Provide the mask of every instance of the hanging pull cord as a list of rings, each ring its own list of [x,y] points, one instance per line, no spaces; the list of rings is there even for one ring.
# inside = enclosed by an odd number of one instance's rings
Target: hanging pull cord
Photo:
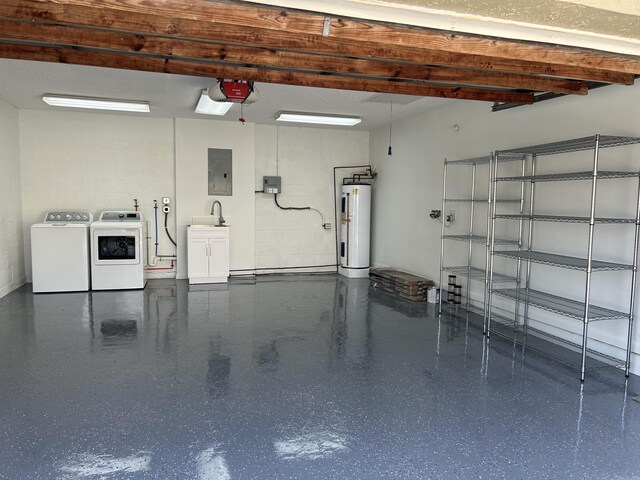
[[[392,130],[393,110],[393,100],[391,100],[390,105],[390,114],[389,135],[389,141],[388,152],[388,156],[392,156]]]
[[[244,126],[246,121],[243,115],[243,108],[244,102],[242,102],[241,104],[240,102],[240,107],[241,111],[239,120]]]

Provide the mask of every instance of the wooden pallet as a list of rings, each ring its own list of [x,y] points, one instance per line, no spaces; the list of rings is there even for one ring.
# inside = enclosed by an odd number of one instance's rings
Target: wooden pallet
[[[411,274],[394,269],[382,268],[370,270],[370,280],[372,286],[413,301],[426,301],[428,289],[434,285],[433,281]]]

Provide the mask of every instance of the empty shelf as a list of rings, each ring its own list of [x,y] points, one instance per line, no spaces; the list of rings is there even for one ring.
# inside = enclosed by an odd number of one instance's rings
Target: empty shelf
[[[492,314],[491,333],[515,341],[520,345],[526,345],[527,349],[546,356],[580,371],[580,353],[583,345],[530,326],[526,327],[526,333],[522,324],[514,325],[513,319],[509,319]],[[624,368],[624,361],[614,357],[592,349],[587,348],[587,357],[603,363],[598,368],[608,367]],[[589,367],[590,372],[595,367]]]
[[[476,157],[472,158],[458,160],[450,161],[445,161],[446,165],[458,166],[469,165],[481,165],[490,163],[491,158],[488,154],[487,156]]]
[[[585,306],[585,303],[570,299],[531,289],[527,292],[526,288],[514,288],[512,289],[495,289],[491,293],[512,299],[518,299],[524,302],[542,309],[576,319],[583,319]],[[630,314],[596,306],[590,304],[589,309],[589,321],[615,319],[624,318],[628,318]]]
[[[481,244],[487,244],[487,237],[478,235],[445,235],[441,238],[457,241],[469,242]],[[519,243],[515,240],[511,240],[495,238],[495,245],[516,245]]]
[[[459,203],[488,203],[488,199],[486,198],[475,199],[455,198],[447,198],[444,202]],[[497,203],[520,203],[520,199],[500,199],[495,201]]]
[[[522,324],[515,324],[513,317],[506,317],[492,312],[491,334],[496,335],[514,341],[519,345],[525,345],[527,350],[538,353],[576,369],[580,370],[580,360],[581,344],[565,339],[534,327],[528,326],[525,333]],[[451,317],[456,317],[461,320],[468,320],[472,324],[482,329],[484,312],[480,307],[457,305],[453,306],[449,304],[443,303],[443,310]],[[587,357],[603,363],[595,368],[611,367],[624,368],[624,361],[609,355],[587,348]],[[595,367],[590,367],[591,372]]]
[[[491,158],[490,154],[485,156],[477,157],[451,161],[445,161],[446,165],[456,166],[473,165],[485,165],[491,163]],[[522,153],[505,152],[501,152],[500,157],[498,160],[501,163],[522,160],[524,156]]]
[[[504,219],[523,220],[533,220],[553,222],[585,223],[589,222],[589,217],[553,215],[529,215],[507,214],[497,214],[496,218]],[[631,224],[635,224],[635,219],[627,218],[613,218],[595,217],[595,223],[608,224],[620,223]]]
[[[591,136],[574,139],[513,149],[501,152],[496,152],[499,157],[506,154],[550,155],[588,150],[595,148],[595,136]],[[640,143],[640,138],[632,137],[614,136],[600,135],[599,140],[599,148],[604,148],[635,144]]]
[[[464,277],[468,277],[472,279],[484,282],[486,276],[486,272],[484,269],[473,267],[470,269],[466,266],[445,266],[442,270]],[[515,277],[493,273],[493,283],[511,283],[516,281]]]
[[[532,175],[519,176],[497,177],[495,181],[528,181],[536,182],[559,181],[589,180],[593,178],[593,171],[584,171],[582,172],[574,172],[550,174]],[[597,179],[607,179],[618,178],[635,177],[639,176],[639,172],[621,171],[600,171],[597,175]]]
[[[495,251],[494,254],[499,256],[517,259],[528,260],[537,263],[577,270],[587,270],[587,259],[535,251]],[[627,270],[633,270],[633,265],[625,264],[592,260],[592,271],[604,271]]]
[[[479,199],[459,198],[447,198],[444,202],[451,203],[472,203],[470,202],[477,203],[488,203],[488,199]]]

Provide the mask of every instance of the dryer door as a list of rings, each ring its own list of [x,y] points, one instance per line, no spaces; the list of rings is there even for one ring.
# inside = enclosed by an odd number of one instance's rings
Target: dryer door
[[[104,229],[100,228],[94,230],[92,238],[93,255],[94,264],[99,265],[132,265],[141,263],[142,251],[141,253],[140,229],[124,229],[112,228]]]

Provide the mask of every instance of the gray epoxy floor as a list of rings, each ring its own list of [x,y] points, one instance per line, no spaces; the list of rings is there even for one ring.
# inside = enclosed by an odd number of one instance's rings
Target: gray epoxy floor
[[[422,479],[477,478],[640,479],[640,404],[632,399],[640,390],[637,376],[625,383],[622,372],[590,376],[582,386],[577,373],[495,337],[486,345],[480,331],[462,321],[436,317],[433,306],[402,301],[369,288],[367,280],[349,280],[330,275],[265,277],[254,283],[232,283],[227,287],[189,288],[185,281],[151,281],[144,291],[32,295],[27,285],[0,300],[0,477],[15,479],[139,479]]]

